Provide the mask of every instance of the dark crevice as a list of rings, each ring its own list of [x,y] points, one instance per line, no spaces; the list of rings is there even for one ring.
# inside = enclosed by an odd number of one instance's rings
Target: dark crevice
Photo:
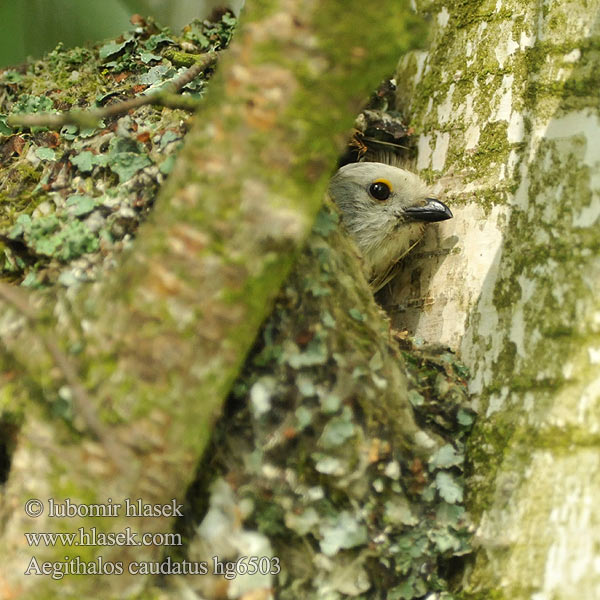
[[[6,422],[0,422],[0,485],[5,483],[8,479],[12,461],[12,457],[16,439],[17,427],[14,423]]]

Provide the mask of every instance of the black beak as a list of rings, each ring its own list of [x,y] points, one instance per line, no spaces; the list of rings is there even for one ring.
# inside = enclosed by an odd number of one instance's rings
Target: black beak
[[[449,208],[442,202],[433,198],[426,198],[426,203],[421,206],[416,206],[405,208],[404,211],[409,217],[415,220],[429,222],[443,221],[453,217],[453,215]]]

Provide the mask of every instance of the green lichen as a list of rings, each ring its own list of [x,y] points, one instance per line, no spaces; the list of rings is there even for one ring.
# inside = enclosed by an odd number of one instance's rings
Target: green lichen
[[[468,405],[465,384],[466,370],[448,350],[422,347],[405,338],[401,340],[402,355],[407,365],[409,383],[394,380],[389,363],[391,349],[374,340],[374,335],[388,337],[385,320],[379,321],[367,287],[359,288],[361,297],[340,302],[343,255],[338,251],[349,243],[337,232],[337,213],[326,208],[317,219],[315,229],[297,267],[285,287],[239,379],[194,488],[203,490],[210,479],[221,475],[236,483],[238,502],[252,501],[253,509],[244,526],[267,535],[284,569],[276,588],[279,598],[320,598],[324,592],[321,569],[311,556],[322,553],[332,564],[327,581],[334,581],[349,560],[367,579],[355,591],[411,599],[436,591],[449,600],[453,599],[444,566],[449,558],[470,552],[468,521],[462,504],[463,488],[464,437],[474,421]],[[424,430],[445,440],[427,463],[402,438],[402,424],[407,422],[408,398],[414,405],[414,417]],[[195,514],[204,514],[206,498],[190,495]],[[392,360],[403,361],[397,354]]]
[[[180,110],[141,108],[121,121],[114,117],[99,124],[91,117],[89,128],[68,125],[56,134],[35,126],[31,130],[5,127],[0,143],[4,176],[1,183],[0,230],[4,244],[4,261],[0,265],[0,275],[36,287],[59,281],[65,286],[94,278],[99,265],[120,249],[124,240],[133,235],[150,210],[163,175],[169,171],[184,134],[187,114]],[[7,71],[0,79],[4,92],[0,113],[6,115],[56,112],[104,105],[163,85],[180,73],[169,57],[178,50],[179,39],[150,21],[138,21],[138,26],[117,40],[91,48],[65,49],[60,45],[43,60],[24,65],[19,72]],[[198,43],[198,50],[219,50],[229,42],[236,20],[227,12],[217,23],[194,22],[183,32],[187,47]],[[183,87],[194,111],[208,73]],[[20,218],[31,219],[28,231],[15,232],[11,226]],[[49,217],[57,221],[55,230],[44,230],[43,224]],[[120,122],[123,128],[107,142],[110,132]],[[80,195],[88,199],[72,206],[72,199]]]

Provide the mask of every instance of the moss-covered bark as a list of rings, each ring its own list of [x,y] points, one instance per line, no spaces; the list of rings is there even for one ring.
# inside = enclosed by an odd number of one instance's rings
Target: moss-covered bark
[[[435,24],[430,52],[406,56],[398,72],[404,103],[419,134],[419,168],[437,182],[456,215],[412,260],[388,302],[396,309],[396,323],[408,323],[423,338],[440,340],[458,349],[473,373],[472,391],[477,394],[481,415],[472,443],[471,506],[480,519],[475,565],[465,583],[469,598],[566,599],[598,597],[600,582],[597,568],[600,531],[593,499],[600,495],[598,476],[598,299],[600,195],[598,185],[600,119],[598,98],[599,44],[598,2],[547,3],[495,1],[420,3]],[[415,310],[410,306],[429,303],[428,311]],[[428,251],[443,250],[435,263]]]
[[[269,573],[226,580],[218,576],[170,578],[171,589],[185,587],[211,599],[216,585],[224,585],[230,598],[266,592],[273,586],[277,598],[340,599],[345,597],[417,599],[433,592],[452,600],[448,582],[450,559],[470,552],[468,524],[463,505],[464,436],[472,423],[461,367],[446,349],[418,350],[407,343],[403,358],[385,317],[365,281],[353,247],[336,226],[337,214],[326,207],[319,215],[308,245],[289,278],[235,387],[190,497],[190,506],[203,522],[191,531],[185,558],[210,564],[213,555],[233,564],[258,554],[277,567]],[[210,499],[205,495],[210,483]]]
[[[11,468],[7,470],[1,509],[2,585],[9,595],[36,598],[87,598],[132,596],[148,587],[147,577],[127,571],[128,561],[155,561],[165,549],[160,545],[99,547],[27,546],[23,532],[76,532],[79,527],[116,532],[131,526],[137,533],[168,532],[173,520],[169,515],[132,520],[120,511],[119,517],[54,518],[48,515],[48,499],[84,504],[124,503],[125,498],[162,506],[181,499],[209,438],[224,399],[305,238],[319,206],[336,151],[360,99],[392,67],[401,47],[412,38],[410,16],[387,5],[337,2],[250,1],[246,21],[214,87],[167,186],[162,191],[152,222],[141,229],[134,247],[114,273],[101,282],[78,291],[37,294],[4,307],[3,401],[4,431],[16,420],[20,429],[9,445]],[[83,562],[124,563],[124,575],[54,578],[38,574],[42,562],[57,563],[57,570],[72,568],[76,555]],[[46,511],[35,520],[22,511],[28,498],[40,498]],[[38,561],[28,575],[23,575],[34,555]],[[359,301],[371,301],[365,287]]]

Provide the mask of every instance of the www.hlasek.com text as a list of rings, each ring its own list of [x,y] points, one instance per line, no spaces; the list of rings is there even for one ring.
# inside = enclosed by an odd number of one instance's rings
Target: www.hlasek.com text
[[[54,546],[58,545],[67,546],[182,546],[182,534],[167,532],[148,532],[141,534],[128,527],[119,532],[107,532],[99,531],[94,527],[87,529],[81,527],[75,532],[68,533],[38,532],[28,532],[24,533],[28,546]]]

